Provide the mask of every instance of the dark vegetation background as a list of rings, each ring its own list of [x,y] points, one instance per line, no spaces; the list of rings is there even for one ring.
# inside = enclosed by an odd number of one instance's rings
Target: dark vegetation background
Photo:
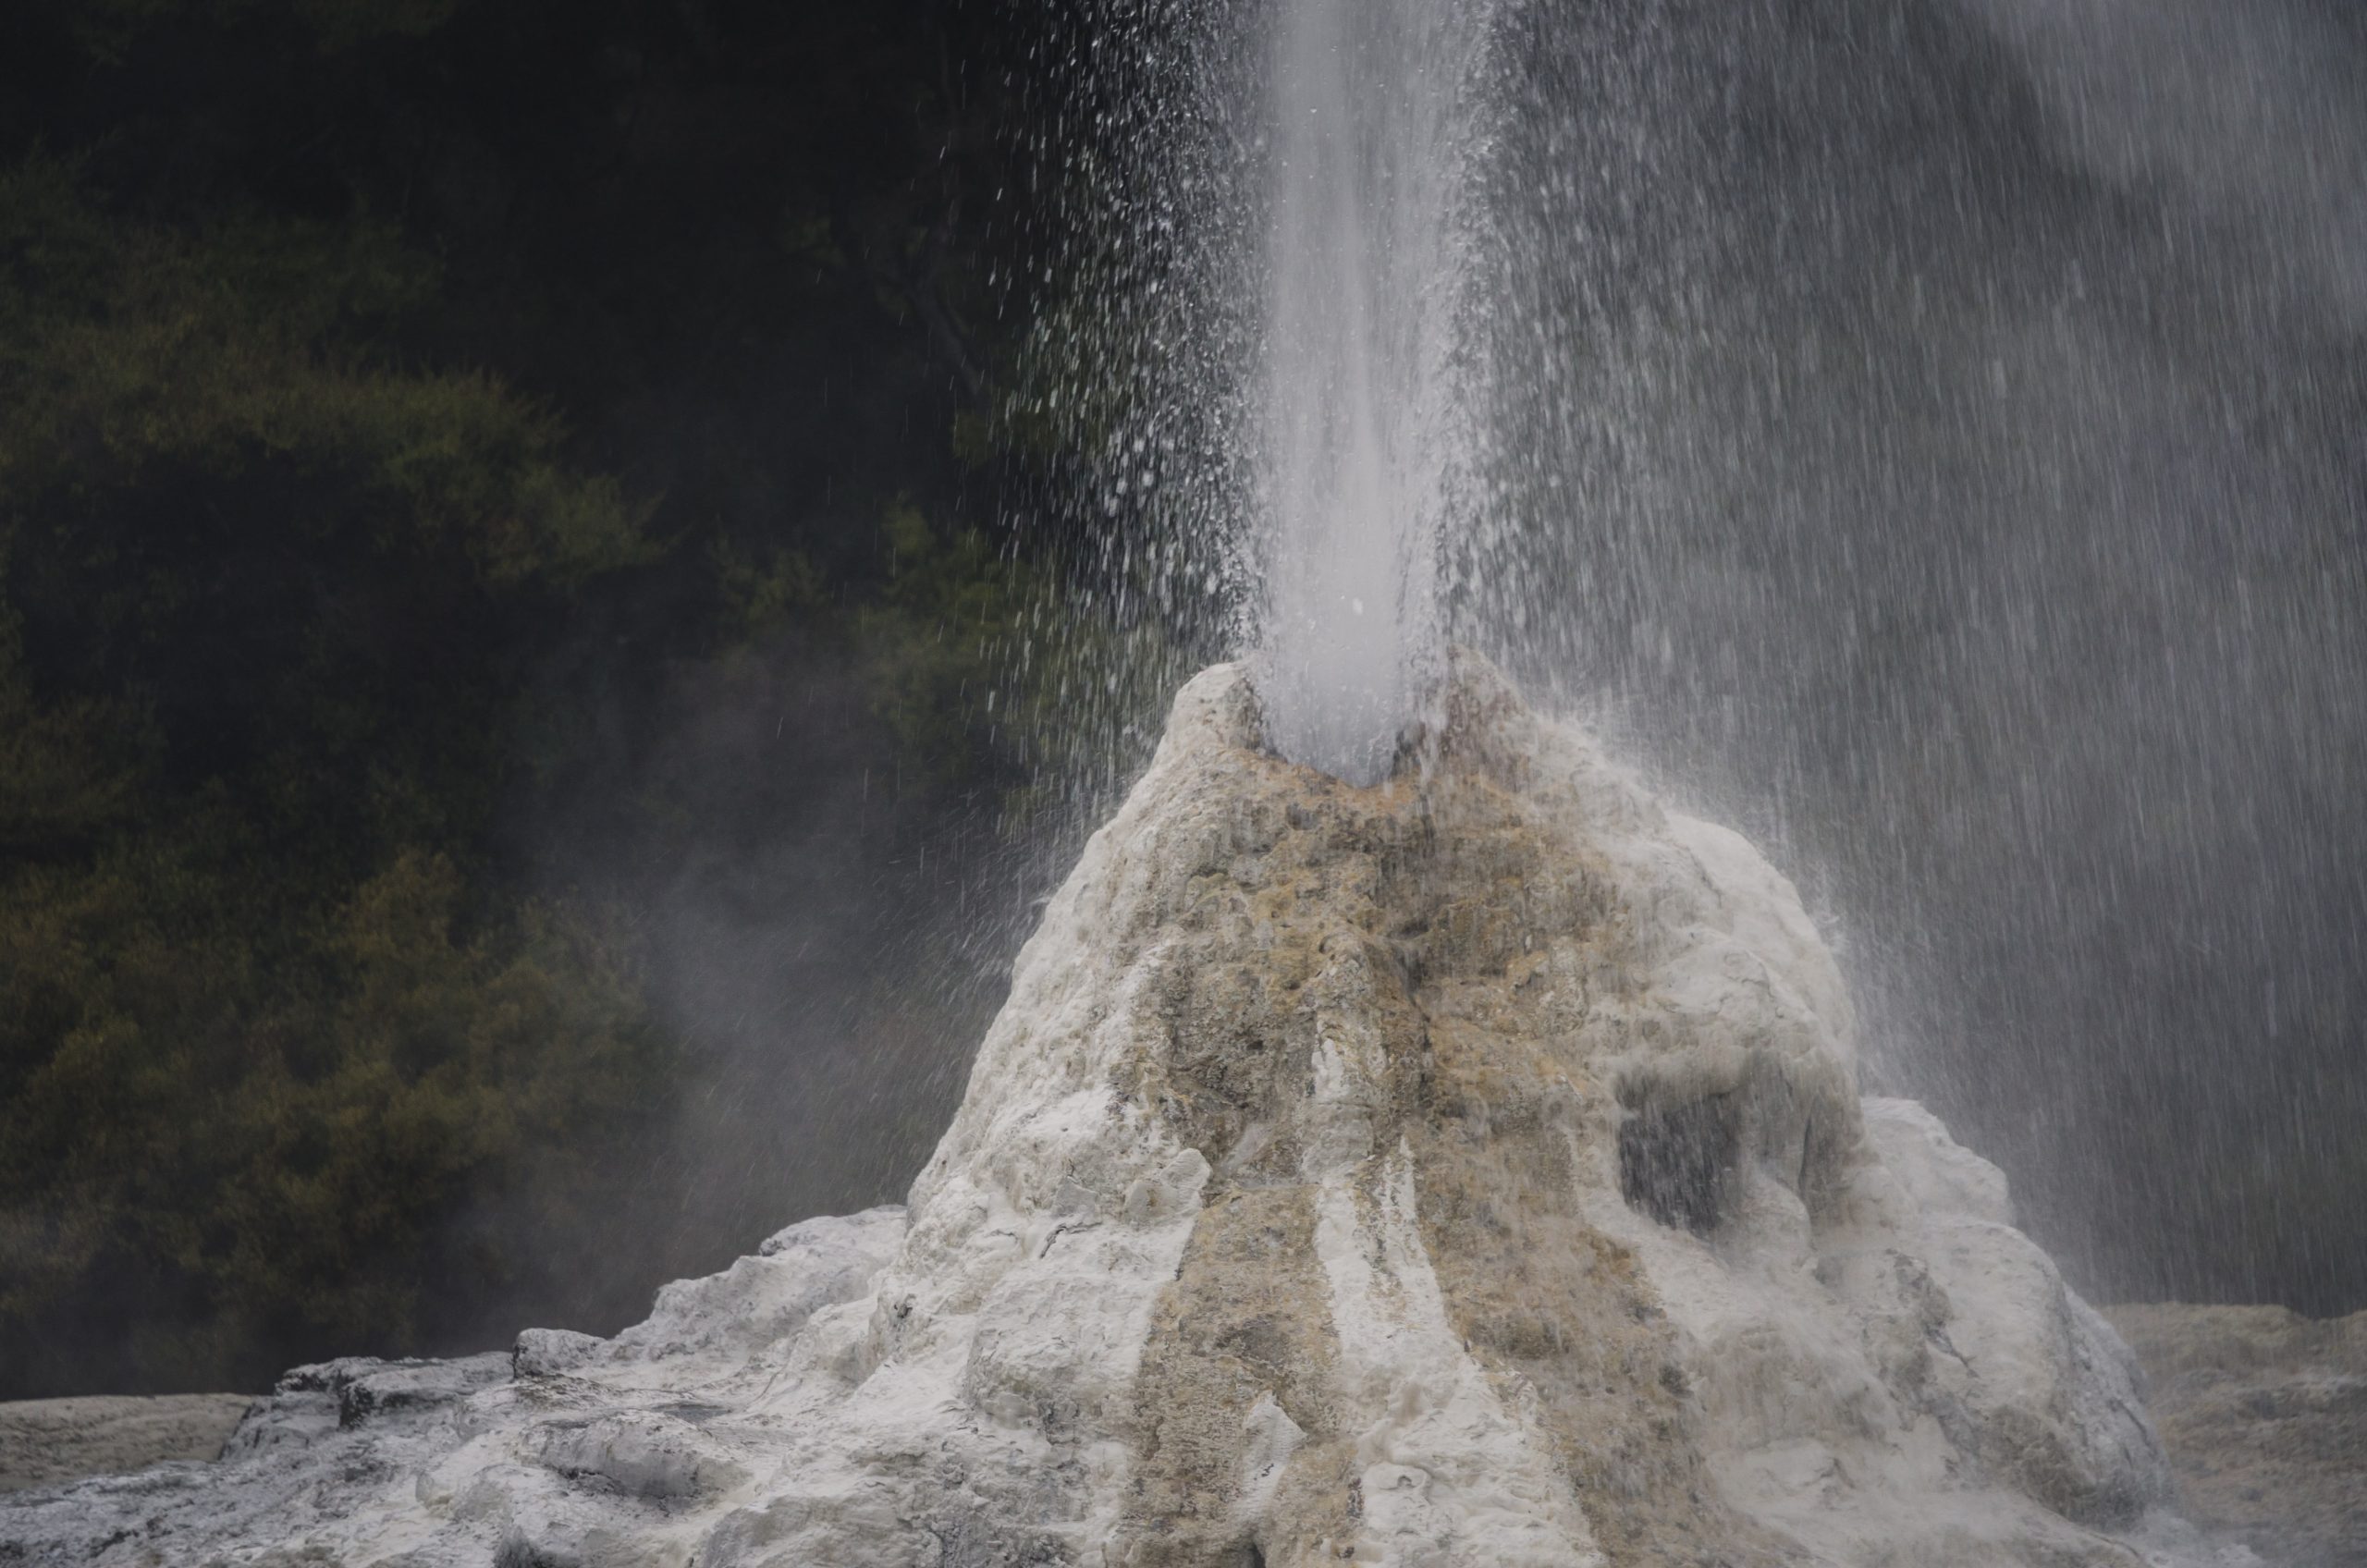
[[[1130,766],[1176,672],[1211,652],[1221,617],[1160,578],[1157,545],[1207,520],[1094,484],[1093,444],[1145,356],[1213,365],[1233,345],[1158,334],[1157,254],[1118,199],[1160,120],[1143,111],[1160,6],[1090,29],[1064,5],[892,0],[22,0],[0,10],[0,1396],[263,1386],[285,1365],[330,1354],[482,1349],[530,1321],[613,1330],[665,1280],[717,1267],[791,1219],[897,1198],[947,1115],[1037,895]],[[1529,119],[1506,142],[1509,213],[1507,385],[1564,386],[1504,419],[1532,570],[1517,586],[1533,679],[1628,716],[1637,749],[1722,803],[1841,915],[1885,1071],[2011,1167],[2041,1235],[2095,1292],[2365,1305],[2361,862],[2361,320],[2274,280],[2366,255],[2236,161],[2198,218],[2175,149],[2079,153],[2033,61],[2078,66],[2036,0],[1608,0],[1514,9]]]
[[[1022,333],[1047,292],[1033,229],[1064,176],[1034,161],[1021,111],[1053,116],[1060,73],[1036,55],[1058,15],[903,0],[852,6],[723,0],[40,0],[0,11],[0,1395],[257,1386],[301,1357],[498,1342],[526,1318],[613,1327],[640,1315],[656,1281],[717,1265],[791,1218],[895,1197],[946,1113],[1026,903],[1042,764],[1029,694],[1058,698],[1061,661],[1010,662],[1062,553],[1059,456],[1005,417]],[[1023,493],[1038,520],[1023,552],[1009,521]]]

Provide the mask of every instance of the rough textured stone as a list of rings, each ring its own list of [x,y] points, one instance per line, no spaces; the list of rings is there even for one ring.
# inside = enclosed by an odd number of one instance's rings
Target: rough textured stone
[[[1383,784],[1357,789],[1269,755],[1245,673],[1220,667],[1186,686],[1152,767],[1046,910],[953,1121],[903,1208],[797,1225],[721,1275],[668,1287],[649,1321],[608,1341],[534,1330],[511,1354],[435,1368],[341,1363],[292,1374],[212,1476],[97,1482],[8,1503],[0,1525],[31,1562],[330,1561],[429,1568],[536,1563],[766,1568],[1014,1564],[1570,1568],[1597,1564],[2129,1565],[2212,1560],[2160,1506],[2168,1477],[2124,1346],[2010,1223],[2002,1179],[1916,1108],[1858,1096],[1852,1013],[1835,965],[1790,887],[1737,836],[1667,811],[1580,732],[1536,718],[1484,663],[1459,657],[1436,715]]]
[[[231,1393],[155,1397],[105,1396],[0,1403],[0,1492],[50,1486],[88,1476],[134,1471],[168,1461],[214,1461],[253,1401],[250,1396]]]
[[[2197,1525],[2246,1542],[2279,1568],[2367,1568],[2367,1312],[2333,1321],[2310,1321],[2278,1306],[2116,1305],[2103,1311],[2134,1349],[2149,1380],[2149,1396],[2176,1474],[2182,1509]]]

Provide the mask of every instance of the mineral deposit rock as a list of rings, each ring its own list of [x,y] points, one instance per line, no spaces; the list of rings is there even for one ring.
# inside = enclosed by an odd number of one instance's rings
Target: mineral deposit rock
[[[1735,834],[1665,809],[1581,732],[1536,717],[1484,663],[1459,657],[1436,713],[1381,785],[1356,789],[1270,755],[1245,671],[1219,667],[1184,689],[1152,766],[1051,901],[976,1060],[967,1097],[901,1208],[795,1225],[720,1276],[668,1287],[649,1321],[611,1340],[530,1330],[510,1355],[444,1364],[337,1363],[291,1373],[215,1466],[94,1482],[0,1503],[0,1533],[29,1561],[736,1568],[1395,1564],[1400,1568],[1576,1568],[1583,1564],[2116,1564],[2206,1560],[2161,1505],[2169,1482],[2122,1342],[2013,1226],[2003,1179],[1914,1105],[1858,1098],[1849,998],[1792,888]]]
[[[2325,1321],[2306,1319],[2282,1307],[2161,1305],[2113,1306],[2107,1314],[2134,1347],[2149,1378],[2149,1400],[2160,1421],[2178,1485],[2180,1508],[2197,1525],[2249,1543],[2279,1568],[2367,1568],[2367,1312]]]

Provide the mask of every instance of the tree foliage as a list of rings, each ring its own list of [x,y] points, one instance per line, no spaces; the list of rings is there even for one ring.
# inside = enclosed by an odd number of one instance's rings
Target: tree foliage
[[[1007,532],[1012,455],[996,438],[1011,349],[996,303],[1025,227],[1000,123],[1012,78],[992,19],[918,0],[875,9],[528,0],[112,0],[31,6],[0,31],[0,1395],[254,1384],[291,1359],[335,1352],[453,1349],[519,1311],[595,1321],[701,1253],[607,1266],[619,1216],[680,1208],[692,1167],[662,1158],[698,1047],[653,998],[643,867],[692,863],[714,834],[681,769],[653,763],[684,674],[749,661],[853,672],[866,717],[846,763],[901,781],[872,857],[988,806],[1017,821],[1040,788],[1068,659],[1028,653],[1131,634],[1063,609],[1064,567]],[[530,823],[579,824],[609,852],[596,873],[553,857]]]
[[[590,582],[649,563],[657,552],[616,481],[570,468],[556,419],[484,373],[404,369],[367,336],[426,298],[435,274],[386,228],[236,215],[188,233],[109,217],[57,160],[34,155],[0,183],[0,839],[11,847],[0,895],[0,1311],[12,1330],[2,1375],[38,1383],[64,1343],[72,1365],[102,1323],[120,1332],[115,1376],[149,1383],[255,1377],[261,1348],[345,1340],[402,1345],[435,1330],[420,1281],[458,1268],[443,1221],[497,1191],[578,1204],[598,1190],[602,1145],[630,1131],[663,1088],[664,1047],[639,1007],[631,956],[594,913],[505,895],[466,878],[499,771],[506,670]],[[499,1258],[468,1264],[499,1281]]]

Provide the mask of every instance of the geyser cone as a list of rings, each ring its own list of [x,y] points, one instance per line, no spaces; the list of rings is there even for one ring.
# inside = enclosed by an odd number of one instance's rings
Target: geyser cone
[[[529,1330],[513,1356],[423,1366],[347,1362],[295,1373],[210,1476],[110,1483],[6,1504],[0,1528],[36,1562],[181,1560],[273,1547],[359,1563],[633,1562],[747,1565],[1200,1564],[2129,1563],[2128,1529],[2175,1562],[2178,1526],[2154,1515],[2165,1476],[2120,1344],[2010,1223],[2003,1180],[1918,1108],[1855,1094],[1851,1011],[1834,965],[1790,887],[1735,835],[1664,810],[1579,732],[1535,717],[1490,668],[1455,657],[1425,765],[1361,789],[1275,756],[1243,669],[1210,669],[1181,692],[1157,760],[1046,911],[954,1121],[902,1209],[796,1225],[724,1274],[668,1288],[650,1321],[611,1340]]]

